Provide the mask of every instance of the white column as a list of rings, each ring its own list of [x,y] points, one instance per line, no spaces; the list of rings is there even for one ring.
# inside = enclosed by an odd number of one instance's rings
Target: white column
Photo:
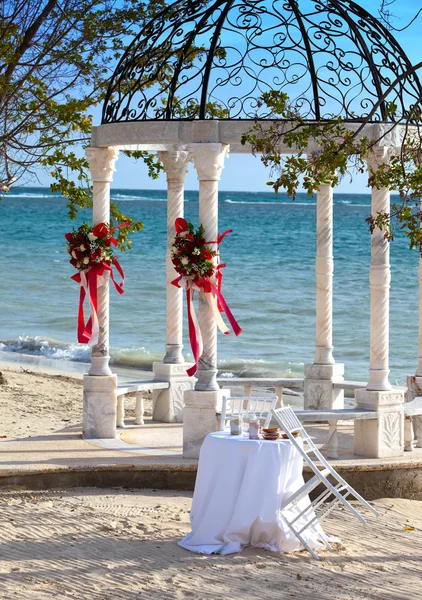
[[[200,292],[199,299],[198,319],[204,345],[203,355],[199,358],[198,379],[194,390],[185,392],[184,396],[183,423],[183,455],[187,458],[198,458],[201,445],[206,435],[219,429],[219,421],[217,416],[221,409],[223,395],[230,396],[230,390],[220,390],[216,380],[217,370],[217,350],[216,327],[212,313],[204,295]],[[206,240],[211,241],[216,241],[218,232],[218,184],[224,164],[224,160],[228,153],[230,147],[217,143],[205,143],[201,144],[192,144],[190,148],[199,180],[199,222],[204,226]]]
[[[422,378],[422,257],[420,257],[419,262],[418,274],[419,284],[419,322],[418,333],[418,365],[415,376]],[[422,204],[421,206],[421,212],[422,210]],[[422,229],[422,223],[421,226]]]
[[[114,148],[95,148],[91,147],[86,150],[86,156],[88,161],[93,182],[93,225],[103,222],[110,223],[110,186],[115,168],[115,163],[118,157],[119,151]],[[104,284],[98,288],[98,305],[99,335],[98,344],[93,346],[91,354],[91,367],[88,375],[99,376],[104,376],[112,374],[109,365],[109,279],[108,274],[104,278]]]
[[[315,364],[327,365],[334,364],[332,340],[332,285],[334,265],[333,256],[333,187],[329,184],[323,184],[317,192],[317,245],[316,268],[316,353]]]
[[[184,359],[182,355],[183,307],[183,290],[176,287],[170,283],[178,276],[171,261],[171,249],[175,235],[174,223],[176,218],[183,217],[184,213],[184,185],[190,159],[189,151],[171,151],[167,152],[158,152],[158,158],[162,163],[166,172],[167,182],[167,243],[166,266],[167,289],[166,296],[166,353],[163,363],[183,363]]]
[[[115,438],[116,432],[117,376],[110,374],[109,361],[109,282],[106,276],[103,285],[98,288],[98,315],[100,332],[98,344],[92,348],[91,359],[91,367],[88,375],[84,375],[83,412],[83,437],[87,439],[97,438]],[[86,152],[93,182],[93,224],[110,221],[110,185],[118,156],[118,150],[114,148],[99,148],[89,147]]]
[[[366,389],[355,391],[356,403],[358,407],[377,411],[378,417],[372,420],[356,420],[354,426],[354,441],[356,454],[374,458],[399,456],[403,454],[404,446],[404,419],[403,408],[404,392],[393,390],[388,380],[389,370],[389,292],[391,279],[389,257],[390,247],[383,231],[376,227],[371,237],[370,294],[370,353],[369,380]],[[372,191],[372,206],[371,213],[374,218],[380,213],[390,214],[390,191],[386,188],[379,189],[374,187]],[[367,160],[369,169],[374,172],[384,163],[388,163],[393,149],[386,147],[375,147]]]
[[[183,151],[162,151],[157,154],[165,169],[167,178],[167,217],[166,292],[166,353],[163,362],[154,363],[153,367],[154,379],[170,382],[169,389],[153,390],[153,420],[164,422],[181,422],[183,418],[183,395],[185,391],[192,389],[195,380],[187,376],[182,350],[183,328],[183,309],[184,291],[170,284],[178,276],[171,261],[171,249],[175,235],[174,220],[179,217],[183,217],[184,211],[184,184],[190,158],[189,152]]]
[[[216,241],[218,234],[218,184],[224,164],[224,160],[228,153],[229,146],[211,142],[208,144],[191,144],[193,159],[199,182],[199,222],[204,227],[206,241]],[[216,381],[217,371],[217,329],[212,312],[205,294],[201,292],[199,296],[198,321],[203,340],[203,353],[199,361],[197,382],[195,386],[195,390],[207,391],[220,389]]]
[[[391,277],[389,257],[390,253],[390,244],[383,232],[377,226],[371,236],[370,294],[370,358],[368,390],[390,390],[391,386],[388,379],[389,371],[389,293]],[[372,200],[371,213],[374,218],[380,213],[390,214],[390,190],[386,188],[378,189],[372,187]],[[375,172],[381,164],[389,160],[389,154],[388,149],[380,148],[374,151],[368,160],[368,167]]]
[[[305,365],[304,403],[306,409],[341,409],[344,405],[344,394],[343,390],[335,388],[334,384],[344,380],[344,366],[341,362],[336,364],[333,357],[332,332],[332,307],[334,262],[333,257],[333,189],[331,184],[327,182],[321,185],[317,192],[316,227],[316,337],[316,351],[314,363],[310,365]]]
[[[407,388],[406,401],[411,401],[418,396],[422,396],[422,257],[420,257],[419,262],[418,274],[419,284],[419,309],[418,342],[418,364],[416,372],[414,376],[407,376]],[[415,416],[413,419],[413,428],[415,433],[416,447],[421,448],[422,446],[422,416]],[[420,210],[422,210],[422,204],[421,202]]]

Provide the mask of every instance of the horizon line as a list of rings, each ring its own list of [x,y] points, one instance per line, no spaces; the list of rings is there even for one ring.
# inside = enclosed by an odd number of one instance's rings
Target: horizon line
[[[218,193],[250,193],[259,194],[266,193],[274,195],[276,197],[282,195],[288,195],[285,191],[277,193],[265,190],[260,191],[242,190],[227,190],[219,189]],[[116,190],[142,191],[153,192],[167,192],[166,188],[159,189],[149,188],[131,188],[119,187],[115,188],[111,187],[109,191]],[[335,187],[333,191],[334,194],[353,195],[371,195],[371,191],[369,187],[367,192],[336,192]],[[10,192],[14,189],[37,188],[50,190],[49,186],[21,185],[23,186],[15,186],[9,189]],[[303,194],[311,198],[316,196],[316,194],[312,195],[308,195],[305,191],[301,191],[297,194]],[[198,192],[198,189],[185,189],[184,192]],[[390,195],[399,195],[399,193],[391,190]],[[7,192],[4,196],[7,197]]]

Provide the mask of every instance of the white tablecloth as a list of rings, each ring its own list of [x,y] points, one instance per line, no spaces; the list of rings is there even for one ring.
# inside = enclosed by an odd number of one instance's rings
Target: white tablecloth
[[[280,518],[279,509],[286,498],[303,484],[302,472],[303,458],[289,440],[266,441],[262,440],[250,440],[246,437],[232,436],[226,432],[210,433],[205,439],[201,450],[190,518],[192,531],[178,544],[186,549],[204,554],[218,553],[227,554],[241,551],[246,545],[275,551],[290,552],[301,549],[301,544]],[[316,549],[322,546],[315,534],[305,532],[305,540]],[[309,502],[306,497],[301,504]]]

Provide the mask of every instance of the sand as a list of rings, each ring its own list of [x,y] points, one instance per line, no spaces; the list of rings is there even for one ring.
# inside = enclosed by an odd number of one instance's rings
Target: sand
[[[54,431],[62,430],[82,423],[82,375],[71,375],[52,370],[45,372],[34,366],[22,366],[0,362],[0,438],[9,440],[44,435]],[[135,400],[135,394],[127,394],[125,404],[125,408],[128,418],[134,418]],[[152,408],[152,395],[145,393],[145,417],[151,416]]]
[[[35,600],[73,598],[81,600],[152,599],[157,600],[272,599],[297,598],[303,600],[393,600],[418,599],[422,597],[422,501],[387,499],[374,502],[383,515],[379,518],[370,517],[365,527],[346,512],[337,512],[324,522],[326,532],[343,540],[332,552],[322,550],[320,562],[313,560],[306,552],[284,555],[249,548],[237,555],[204,557],[182,550],[176,543],[189,531],[190,492],[158,491],[84,488],[39,492],[0,489],[0,600],[22,599]],[[81,423],[82,378],[0,363],[0,393],[1,435],[7,440],[41,435]],[[127,413],[133,412],[134,398],[127,401]],[[146,412],[152,408],[149,400]]]
[[[86,488],[51,492],[0,492],[0,596],[1,600],[24,599],[76,598],[82,600],[151,599],[158,600],[272,599],[297,598],[303,600],[400,600],[421,598],[422,555],[422,502],[403,500],[380,500],[375,503],[382,513],[379,519],[371,518],[366,526],[359,524],[351,515],[340,512],[326,520],[325,530],[343,540],[333,551],[321,551],[321,561],[316,561],[304,552],[282,555],[249,548],[237,555],[207,557],[188,552],[177,546],[177,541],[189,531],[189,511],[191,497],[190,493],[134,490],[102,490]]]

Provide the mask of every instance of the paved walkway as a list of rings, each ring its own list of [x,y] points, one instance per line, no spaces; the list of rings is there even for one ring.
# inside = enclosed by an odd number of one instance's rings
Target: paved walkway
[[[127,428],[119,430],[119,437],[114,440],[96,440],[84,441],[81,436],[81,425],[76,425],[42,436],[2,441],[0,447],[0,477],[10,475],[67,469],[90,468],[100,468],[124,465],[163,465],[173,468],[196,468],[197,461],[192,459],[183,459],[182,454],[182,425],[158,423],[147,420],[144,426],[135,426],[129,421]],[[347,465],[349,469],[371,467],[377,469],[382,469],[392,465],[422,466],[422,449],[417,449],[411,453],[407,453],[402,457],[387,460],[359,458],[352,454],[352,432],[349,425],[340,426],[340,441],[341,455],[339,461],[331,461],[338,465]],[[326,436],[326,427],[309,427],[318,443],[322,444]]]

